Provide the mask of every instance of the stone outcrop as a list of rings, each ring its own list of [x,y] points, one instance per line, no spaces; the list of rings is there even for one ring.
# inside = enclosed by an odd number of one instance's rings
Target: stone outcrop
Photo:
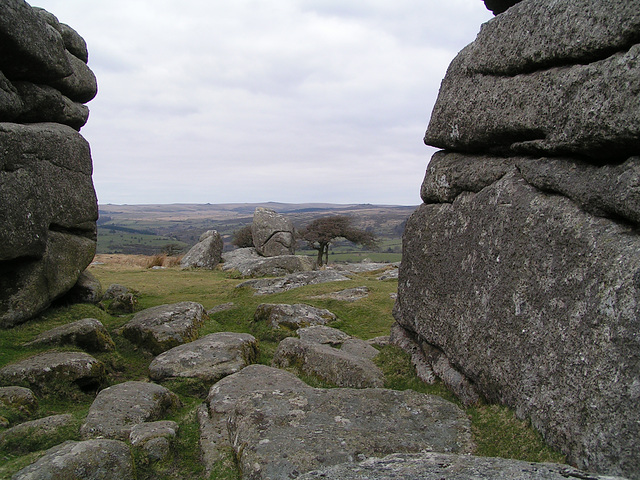
[[[259,304],[254,314],[254,322],[263,322],[267,323],[273,328],[287,328],[291,330],[295,330],[313,325],[325,325],[337,319],[336,315],[326,309],[323,309],[304,304]]]
[[[179,303],[153,307],[142,311],[135,315],[122,329],[123,336],[133,343],[146,349],[156,355],[182,344],[196,340],[198,336],[198,331],[208,317],[204,308],[201,304],[194,302],[177,302]]]
[[[102,386],[105,380],[105,369],[104,364],[90,355],[80,352],[45,352],[5,366],[0,371],[0,384],[8,386],[21,386],[31,389],[37,394],[48,394],[71,397],[74,393],[95,391]]]
[[[137,381],[129,381],[106,388],[99,393],[90,408],[85,422],[81,428],[81,434],[84,439],[99,438],[106,438],[122,440],[128,440],[135,425],[157,420],[180,406],[180,400],[175,394],[166,388],[157,384]]]
[[[92,164],[88,142],[76,131],[87,121],[88,110],[84,103],[92,99],[97,91],[96,80],[86,63],[86,46],[83,39],[72,29],[44,10],[31,8],[24,0],[6,0],[0,6],[0,148],[0,217],[2,221],[0,232],[0,327],[9,327],[25,321],[42,311],[54,300],[72,288],[95,254],[96,240],[97,201],[92,181]]]
[[[258,207],[255,211],[251,228],[254,247],[261,256],[270,257],[295,254],[295,237],[293,224],[288,218],[268,208]]]
[[[382,389],[318,389],[309,387],[294,376],[284,371],[259,365],[252,365],[235,374],[225,378],[212,387],[207,400],[207,408],[201,415],[203,437],[208,440],[202,445],[206,450],[204,457],[213,460],[212,447],[218,451],[227,444],[234,449],[244,479],[291,478],[310,470],[393,452],[418,452],[425,449],[445,452],[468,453],[472,447],[469,421],[461,410],[453,404],[440,398],[409,391],[401,392]]]
[[[134,480],[136,476],[132,457],[128,445],[121,441],[102,439],[96,439],[79,442],[69,441],[45,451],[45,455],[35,462],[16,473],[11,479],[16,480],[65,480],[73,478],[82,478],[94,480],[110,480],[116,478],[123,480]]]
[[[639,338],[640,264],[639,209],[640,161],[640,4],[636,1],[538,1],[522,0],[484,25],[475,42],[459,53],[447,72],[424,140],[445,150],[436,154],[429,165],[421,190],[423,203],[409,219],[404,236],[395,319],[426,350],[436,347],[437,356],[489,400],[509,405],[541,431],[546,440],[567,454],[569,462],[589,471],[640,478],[640,423],[640,389]]]
[[[308,256],[296,255],[282,255],[271,257],[266,257],[259,255],[255,248],[250,247],[237,249],[233,251],[224,253],[222,256],[224,262],[220,267],[225,271],[237,271],[242,277],[254,277],[277,276],[285,275],[300,272],[306,272],[314,270],[314,264],[312,259]]]
[[[149,367],[150,377],[154,380],[158,381],[170,378],[196,378],[209,383],[207,387],[224,377],[237,372],[248,365],[256,361],[258,353],[258,346],[256,338],[249,334],[243,333],[222,332],[210,334],[192,342],[175,347],[157,356],[151,363]]]
[[[382,458],[370,458],[359,463],[346,463],[322,470],[317,470],[297,477],[298,480],[326,479],[327,478],[345,480],[441,480],[445,479],[466,480],[491,479],[512,480],[565,480],[569,478],[597,480],[623,480],[622,477],[595,476],[566,465],[543,463],[533,463],[499,458],[477,457],[469,455],[457,455],[445,453],[426,452],[414,454],[395,454]]]
[[[219,233],[215,230],[209,230],[201,235],[199,242],[190,249],[183,257],[180,262],[182,268],[191,268],[214,269],[220,263],[223,246],[223,240]]]
[[[237,288],[252,287],[255,291],[254,295],[265,295],[284,292],[295,288],[299,288],[308,285],[349,280],[348,277],[338,272],[326,270],[314,271],[295,273],[287,275],[283,277],[248,280],[237,285]]]
[[[342,290],[337,292],[333,292],[325,294],[309,297],[316,299],[332,299],[341,301],[352,302],[366,298],[369,294],[369,288],[365,286],[361,286]]]
[[[25,387],[11,386],[6,387],[0,387],[0,408],[8,410],[19,418],[28,418],[35,414],[38,408],[39,403],[37,398],[31,389]]]
[[[104,326],[99,320],[91,318],[86,318],[71,323],[60,326],[39,335],[33,340],[25,344],[25,346],[60,345],[73,345],[91,352],[101,352],[112,351],[116,348],[113,340]]]

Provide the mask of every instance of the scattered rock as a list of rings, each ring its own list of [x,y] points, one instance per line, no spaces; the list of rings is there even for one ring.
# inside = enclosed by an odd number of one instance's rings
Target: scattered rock
[[[132,429],[135,425],[156,420],[167,414],[172,410],[179,407],[180,401],[176,395],[164,387],[157,384],[137,381],[129,381],[106,388],[99,393],[90,408],[85,422],[81,428],[81,434],[83,438],[107,438],[123,440],[128,440]]]
[[[9,451],[15,454],[23,454],[28,453],[31,449],[32,445],[40,446],[46,442],[50,437],[55,437],[62,430],[72,429],[75,422],[72,415],[68,414],[56,415],[38,419],[20,424],[0,433],[0,450]],[[77,433],[77,425],[75,429]]]
[[[292,221],[270,209],[259,207],[255,210],[251,227],[254,246],[259,255],[266,257],[272,257],[284,255],[295,255],[295,242],[294,229]]]
[[[368,261],[364,261],[359,263],[334,264],[328,267],[334,270],[347,272],[352,273],[359,273],[370,272],[380,270],[390,270],[397,269],[400,263],[377,263]]]
[[[95,480],[111,480],[115,478],[122,480],[135,480],[133,463],[128,445],[120,441],[101,439],[97,439],[80,442],[69,441],[48,450],[43,457],[13,475],[12,480],[66,480],[74,478],[79,478]]]
[[[80,391],[87,392],[97,390],[105,381],[105,369],[103,363],[88,354],[80,352],[48,352],[33,356],[18,362],[6,366],[0,369],[0,383],[4,385],[14,385],[23,386],[31,389],[38,394],[71,395]]]
[[[311,470],[396,452],[419,452],[425,450],[468,454],[473,447],[468,417],[457,406],[438,397],[418,393],[411,390],[399,391],[380,389],[316,389],[307,387],[297,391],[271,391],[265,390],[244,396],[236,402],[228,424],[229,432],[243,477],[247,479],[292,478]]]
[[[199,242],[195,245],[185,254],[180,263],[182,268],[193,268],[214,269],[220,263],[223,246],[223,240],[219,233],[215,230],[209,230],[200,237]]]
[[[305,374],[314,376],[322,380],[338,386],[357,388],[382,387],[384,383],[384,376],[381,370],[368,358],[357,356],[349,352],[334,348],[328,344],[314,343],[297,338],[289,337],[281,341],[274,355],[273,365],[282,368],[296,368]],[[363,342],[365,346],[374,349]]]
[[[220,312],[232,309],[234,307],[234,303],[233,302],[230,302],[218,305],[217,305],[207,311],[207,315],[211,316]]]
[[[244,277],[259,277],[284,275],[299,272],[313,271],[314,267],[313,261],[310,257],[299,255],[283,255],[271,257],[261,257],[254,248],[240,248],[233,251],[222,254],[224,262],[221,268],[225,271],[236,271]]]
[[[251,334],[222,332],[210,334],[192,342],[175,347],[157,356],[151,363],[149,370],[151,379],[158,381],[174,377],[197,378],[207,382],[214,383],[224,377],[238,371],[257,360],[258,349],[257,340]]]
[[[96,304],[100,302],[102,298],[102,287],[100,281],[91,273],[87,270],[85,270],[78,279],[76,283],[68,293],[64,297],[64,301],[71,303],[85,303]]]
[[[268,294],[279,293],[308,285],[349,280],[349,278],[337,272],[325,270],[314,271],[291,274],[284,277],[269,279],[256,279],[243,282],[237,286],[237,288],[250,287],[256,290],[255,295],[264,295]]]
[[[387,336],[383,336],[375,337],[371,339],[367,340],[367,343],[372,346],[376,347],[384,347],[390,344],[390,337],[388,334]]]
[[[343,480],[416,480],[440,480],[445,479],[466,480],[489,479],[516,480],[564,480],[571,478],[597,480],[625,480],[620,477],[600,476],[589,474],[566,465],[546,463],[533,463],[510,459],[477,457],[469,455],[459,455],[431,452],[421,453],[396,453],[383,458],[369,458],[357,464],[345,463],[322,470],[314,471],[295,477],[299,480],[323,479],[327,478]]]
[[[263,322],[268,323],[273,329],[284,327],[292,330],[313,325],[324,325],[336,320],[338,318],[327,309],[322,309],[304,304],[260,304],[257,308],[254,315],[254,322]]]
[[[107,330],[99,320],[91,318],[85,318],[50,330],[39,335],[33,340],[25,344],[25,346],[52,345],[74,345],[91,352],[114,351],[115,345]]]
[[[393,280],[398,278],[399,269],[398,268],[394,268],[388,270],[377,278],[378,280],[382,281],[389,280]]]
[[[368,297],[369,293],[369,288],[365,286],[350,288],[336,292],[320,295],[313,296],[308,298],[317,299],[333,299],[335,300],[353,302]]]
[[[300,339],[307,342],[321,344],[326,344],[337,348],[352,337],[338,329],[332,328],[325,326],[320,325],[316,326],[311,326],[304,328],[300,328],[297,332]]]
[[[122,294],[133,293],[130,289],[125,286],[118,284],[111,284],[104,293],[102,300],[111,300]]]
[[[171,452],[171,445],[177,434],[179,426],[176,422],[170,421],[158,421],[135,425],[132,429],[129,439],[133,446],[141,446],[149,458],[153,461],[159,461],[168,457]]]
[[[138,304],[137,295],[133,293],[123,293],[115,296],[107,305],[106,310],[109,314],[114,315],[125,315],[129,313],[133,313],[137,308]]]
[[[7,387],[0,387],[0,407],[8,409],[18,415],[18,418],[27,418],[34,415],[38,408],[38,401],[33,391],[28,388],[15,386],[9,386]]]
[[[123,336],[133,343],[146,349],[157,355],[174,347],[197,339],[199,329],[208,317],[202,305],[194,302],[180,302],[175,304],[163,305],[144,310],[136,314],[122,329]]]

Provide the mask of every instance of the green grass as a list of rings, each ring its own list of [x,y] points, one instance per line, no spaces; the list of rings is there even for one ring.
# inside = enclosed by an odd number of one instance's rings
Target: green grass
[[[397,281],[378,281],[379,272],[356,274],[351,280],[304,287],[269,296],[256,296],[251,288],[235,288],[243,280],[221,271],[182,270],[175,268],[156,270],[97,265],[90,270],[101,282],[105,290],[111,283],[118,283],[139,291],[139,309],[186,300],[199,302],[208,310],[219,304],[233,302],[233,308],[212,315],[200,331],[200,336],[219,331],[249,332],[258,338],[260,347],[258,362],[269,366],[279,340],[295,332],[274,331],[270,327],[253,321],[254,312],[260,303],[305,303],[332,311],[339,319],[331,325],[352,335],[365,339],[388,334],[393,321],[392,312],[394,301],[390,295],[397,290]],[[55,306],[30,322],[9,330],[0,331],[0,367],[37,353],[44,348],[26,348],[21,345],[50,328],[86,317],[97,318],[105,325],[116,343],[116,352],[93,354],[106,364],[108,384],[148,378],[148,366],[153,357],[116,333],[133,315],[111,316],[94,305]],[[563,462],[563,457],[545,445],[541,437],[528,423],[517,419],[508,408],[492,405],[481,405],[465,409],[471,420],[477,454],[535,461]],[[138,479],[172,480],[181,478],[204,479],[205,474],[199,460],[198,427],[195,410],[206,395],[208,386],[194,380],[173,380],[164,384],[179,396],[184,406],[170,417],[181,425],[176,441],[177,456],[165,462],[150,463],[141,450],[133,449]],[[419,392],[438,395],[460,404],[441,382],[430,385],[421,382],[415,375],[408,355],[397,348],[389,346],[382,349],[376,361],[385,374],[387,388],[415,390]],[[93,398],[88,395],[80,398],[42,398],[35,418],[62,413],[73,413],[79,425],[86,415]],[[0,452],[0,478],[7,478],[42,454],[35,452],[19,455],[9,452]],[[353,302],[311,298],[318,295],[366,285],[370,291],[369,298]],[[229,453],[215,468],[210,478],[233,480],[239,478],[233,455]],[[303,378],[314,387],[328,386],[312,378]],[[66,438],[54,441],[77,438],[77,430],[63,434]],[[22,419],[14,418],[10,422],[16,423]]]

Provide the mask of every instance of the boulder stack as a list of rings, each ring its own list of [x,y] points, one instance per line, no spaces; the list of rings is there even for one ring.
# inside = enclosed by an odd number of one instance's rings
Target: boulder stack
[[[259,207],[255,210],[252,226],[252,236],[255,249],[261,256],[270,257],[295,254],[295,243],[294,228],[291,220],[273,210],[267,208]]]
[[[41,9],[33,8],[22,0],[7,0],[0,3],[0,139],[0,214],[3,223],[0,229],[0,327],[9,327],[25,321],[46,308],[51,302],[71,289],[93,258],[96,246],[97,201],[92,181],[92,164],[88,142],[77,132],[88,119],[88,109],[84,104],[97,94],[96,78],[87,65],[88,54],[84,40],[69,26],[59,23],[55,16]]]
[[[447,71],[424,141],[443,150],[432,157],[420,192],[424,202],[410,218],[404,236],[395,319],[415,339],[418,349],[436,348],[486,399],[512,406],[520,417],[531,419],[549,443],[561,449],[571,463],[590,471],[640,478],[640,335],[640,238],[637,234],[640,214],[640,1],[559,0],[522,0],[482,26],[476,41],[460,52]]]

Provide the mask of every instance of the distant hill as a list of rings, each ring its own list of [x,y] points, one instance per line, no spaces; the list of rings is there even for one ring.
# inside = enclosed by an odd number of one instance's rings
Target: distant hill
[[[401,236],[407,219],[418,206],[377,205],[367,204],[287,203],[267,202],[263,203],[119,205],[107,204],[99,206],[100,217],[98,221],[98,253],[155,254],[167,249],[184,251],[197,242],[200,235],[206,230],[215,229],[224,237],[226,250],[232,248],[231,241],[233,233],[243,226],[251,223],[254,211],[258,207],[270,208],[290,218],[297,229],[319,217],[334,215],[346,215],[354,218],[354,226],[374,232],[380,240],[381,252],[396,255],[388,259],[396,262],[401,251]],[[360,252],[360,250],[345,242],[334,247],[334,253]]]

